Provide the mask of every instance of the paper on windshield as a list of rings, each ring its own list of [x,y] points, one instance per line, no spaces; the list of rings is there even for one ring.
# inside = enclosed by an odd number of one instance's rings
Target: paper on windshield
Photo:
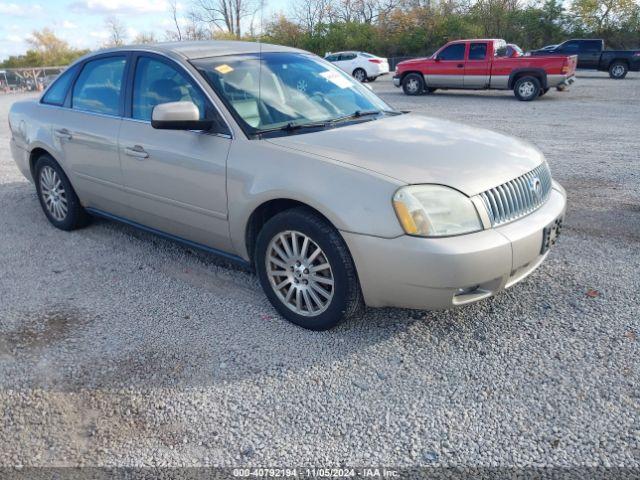
[[[340,88],[347,88],[351,87],[351,83],[349,80],[339,73],[334,71],[327,71],[319,74],[319,75],[328,81],[333,83]]]

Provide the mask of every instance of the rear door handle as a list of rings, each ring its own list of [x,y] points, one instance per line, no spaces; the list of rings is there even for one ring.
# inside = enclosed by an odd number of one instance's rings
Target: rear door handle
[[[57,138],[61,139],[70,140],[72,139],[72,136],[70,132],[65,128],[66,129],[60,129],[54,130],[54,134]]]
[[[132,147],[126,147],[125,150],[126,155],[136,158],[144,159],[149,157],[149,154],[145,151],[143,147],[139,145],[136,145]]]

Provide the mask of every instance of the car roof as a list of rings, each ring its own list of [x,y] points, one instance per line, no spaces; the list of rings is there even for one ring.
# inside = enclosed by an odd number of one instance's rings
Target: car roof
[[[188,60],[226,55],[258,53],[261,52],[287,52],[308,53],[302,50],[290,47],[276,45],[256,42],[236,41],[223,41],[212,40],[206,41],[165,42],[153,44],[131,45],[105,49],[89,54],[87,57],[99,54],[123,51],[148,51],[163,54],[173,54]]]

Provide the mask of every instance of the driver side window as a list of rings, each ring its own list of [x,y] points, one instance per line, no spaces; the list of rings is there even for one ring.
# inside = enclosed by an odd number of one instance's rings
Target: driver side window
[[[153,109],[157,104],[182,101],[189,101],[195,104],[200,112],[200,119],[207,119],[207,102],[203,95],[184,74],[166,63],[149,57],[140,57],[137,63],[134,81],[132,105],[132,118],[140,120],[150,121]]]
[[[438,54],[438,58],[441,60],[463,60],[465,52],[465,43],[460,43],[458,44],[454,44],[447,47]]]

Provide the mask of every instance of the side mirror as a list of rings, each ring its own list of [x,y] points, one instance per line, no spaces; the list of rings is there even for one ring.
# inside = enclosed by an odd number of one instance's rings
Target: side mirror
[[[153,108],[151,124],[153,128],[157,129],[180,130],[209,130],[213,124],[213,120],[201,120],[198,107],[194,103],[187,101],[180,101],[161,104],[157,105]]]

